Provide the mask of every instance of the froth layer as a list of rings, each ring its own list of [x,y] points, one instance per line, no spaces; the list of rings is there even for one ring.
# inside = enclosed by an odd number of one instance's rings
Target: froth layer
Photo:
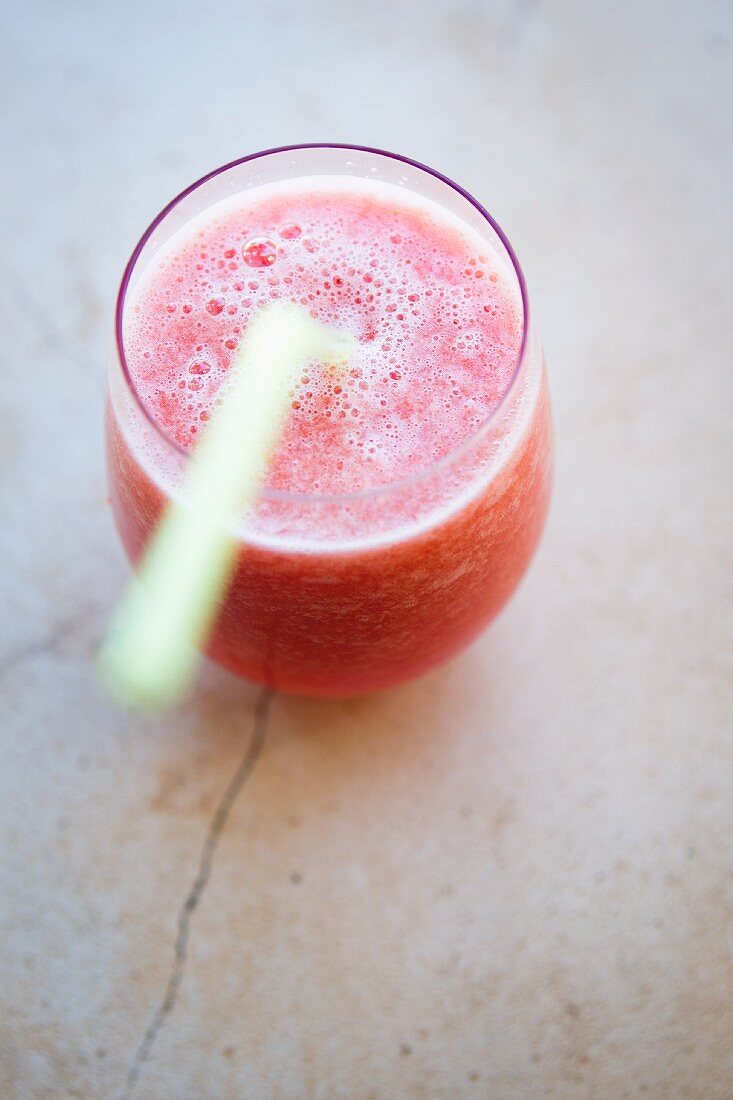
[[[388,484],[420,471],[472,436],[501,400],[511,380],[521,344],[521,303],[503,262],[476,233],[437,207],[385,184],[304,180],[231,198],[181,230],[156,258],[136,289],[125,318],[125,345],[130,372],[142,400],[162,429],[182,448],[190,448],[206,425],[240,338],[254,312],[270,301],[284,298],[306,305],[320,320],[351,332],[359,346],[347,370],[338,377],[315,362],[306,364],[292,391],[290,416],[267,480],[271,488],[300,493],[346,493]]]

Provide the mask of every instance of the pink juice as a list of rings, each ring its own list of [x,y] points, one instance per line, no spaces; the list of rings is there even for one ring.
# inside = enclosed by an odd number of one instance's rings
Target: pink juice
[[[322,321],[355,335],[359,347],[345,370],[335,373],[317,362],[305,363],[292,388],[288,419],[256,510],[234,524],[240,543],[236,571],[222,604],[209,648],[211,656],[240,674],[288,690],[337,695],[376,688],[414,676],[460,649],[497,613],[524,573],[541,531],[549,492],[549,419],[541,358],[534,347],[523,348],[524,310],[516,274],[494,243],[436,202],[382,181],[312,175],[253,188],[218,202],[184,224],[149,263],[126,300],[123,330],[124,350],[133,392],[111,397],[108,435],[113,503],[122,538],[133,560],[139,556],[169,496],[175,495],[181,466],[203,432],[246,326],[257,310],[277,298],[299,302]]]

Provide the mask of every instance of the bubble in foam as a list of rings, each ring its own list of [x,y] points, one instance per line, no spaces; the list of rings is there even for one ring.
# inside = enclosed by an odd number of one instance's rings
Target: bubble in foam
[[[259,269],[272,266],[276,262],[278,254],[276,245],[271,239],[264,237],[251,239],[242,249],[242,255],[245,263],[251,268]]]

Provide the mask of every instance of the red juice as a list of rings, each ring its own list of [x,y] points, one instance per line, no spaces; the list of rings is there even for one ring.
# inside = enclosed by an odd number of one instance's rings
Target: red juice
[[[170,234],[127,291],[120,323],[126,373],[112,381],[108,420],[109,465],[114,511],[124,544],[133,561],[139,557],[209,418],[245,328],[257,309],[278,298],[300,303],[321,320],[355,336],[359,347],[344,370],[336,373],[315,362],[304,364],[292,387],[288,419],[255,510],[232,523],[239,546],[236,569],[220,608],[207,652],[240,675],[287,690],[334,696],[378,688],[415,676],[463,647],[500,609],[523,575],[539,538],[549,495],[549,417],[542,359],[526,324],[526,303],[515,267],[499,239],[427,195],[384,180],[331,173],[262,182],[206,206]]]

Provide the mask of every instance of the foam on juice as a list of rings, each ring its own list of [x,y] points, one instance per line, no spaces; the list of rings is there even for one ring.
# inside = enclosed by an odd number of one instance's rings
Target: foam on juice
[[[268,474],[268,488],[307,494],[340,494],[387,485],[427,467],[473,435],[497,407],[512,380],[522,339],[522,311],[514,282],[501,259],[478,234],[437,205],[388,184],[344,178],[309,177],[242,193],[213,207],[178,232],[152,262],[134,292],[125,316],[125,347],[131,375],[141,399],[163,431],[183,449],[191,448],[206,424],[241,337],[254,312],[271,301],[284,298],[304,305],[320,320],[355,335],[359,348],[341,377],[315,363],[306,364],[290,395],[290,417]]]

